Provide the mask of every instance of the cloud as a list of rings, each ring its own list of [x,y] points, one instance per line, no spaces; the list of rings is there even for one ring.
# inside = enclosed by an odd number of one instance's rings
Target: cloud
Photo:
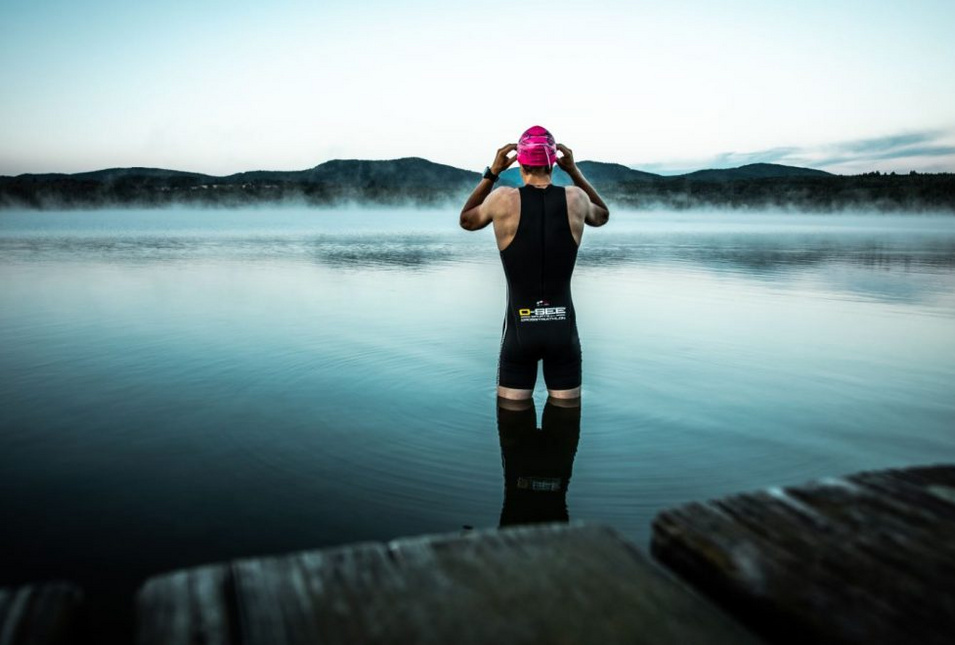
[[[753,163],[773,163],[816,168],[843,174],[853,174],[877,170],[905,172],[912,170],[930,172],[955,172],[955,130],[937,129],[911,132],[903,132],[885,136],[836,142],[812,147],[785,146],[749,152],[723,152],[707,158],[666,163],[636,164],[637,169],[664,174],[676,174],[706,168],[731,168]]]
[[[919,132],[900,133],[886,136],[841,142],[821,147],[817,150],[803,150],[804,154],[815,162],[818,168],[836,168],[848,166],[856,167],[868,164],[873,167],[882,166],[887,162],[904,160],[910,166],[914,164],[923,167],[932,163],[944,162],[944,158],[951,158],[955,161],[955,146],[953,140],[953,132],[945,130],[927,130]],[[955,163],[949,169],[955,169]]]
[[[734,167],[754,163],[774,163],[783,161],[792,157],[800,152],[800,148],[792,147],[778,147],[760,151],[745,153],[730,152],[718,154],[713,161],[721,167]]]
[[[850,153],[863,154],[884,153],[907,149],[916,145],[931,143],[945,137],[948,133],[943,130],[931,130],[927,131],[893,135],[850,141],[835,144],[831,147]]]
[[[910,170],[938,172],[940,168],[950,172],[955,171],[955,133],[951,130],[925,130],[916,132],[899,133],[886,136],[840,142],[803,151],[803,155],[820,168],[834,172],[853,173],[875,170],[906,172]]]

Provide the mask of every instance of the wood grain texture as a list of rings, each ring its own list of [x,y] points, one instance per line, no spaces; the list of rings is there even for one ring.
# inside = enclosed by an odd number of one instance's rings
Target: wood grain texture
[[[51,582],[42,584],[34,584],[11,588],[0,588],[0,645],[66,645],[80,642],[81,633],[80,624],[83,596],[81,590],[73,584],[65,582]]]
[[[770,640],[782,643],[894,644],[899,643],[955,643],[955,466],[930,466],[910,469],[860,473],[847,477],[822,480],[801,486],[743,494],[704,503],[693,503],[660,513],[653,522],[652,554]]]
[[[248,645],[323,644],[469,644],[674,643],[755,643],[753,637],[654,565],[610,528],[574,524],[531,526],[444,536],[433,536],[245,560],[173,573],[146,581],[137,599],[139,645],[242,643]]]

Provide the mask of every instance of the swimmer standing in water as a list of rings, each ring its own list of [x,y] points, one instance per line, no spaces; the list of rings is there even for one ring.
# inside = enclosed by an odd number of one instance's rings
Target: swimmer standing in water
[[[532,398],[537,376],[537,363],[542,360],[545,384],[552,399],[579,399],[581,383],[581,351],[570,287],[570,283],[584,226],[602,226],[609,220],[609,208],[577,167],[570,149],[560,143],[542,126],[534,126],[523,132],[517,144],[503,145],[462,209],[459,223],[465,230],[479,230],[492,223],[507,282],[508,296],[497,375],[498,397],[522,402]],[[519,163],[524,186],[520,188],[502,187],[491,191],[501,173],[515,162]],[[552,185],[551,174],[555,163],[570,176],[575,186],[560,187]]]

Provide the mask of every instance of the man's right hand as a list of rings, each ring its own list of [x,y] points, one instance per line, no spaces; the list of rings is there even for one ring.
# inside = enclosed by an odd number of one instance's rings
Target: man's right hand
[[[561,152],[563,156],[557,157],[556,162],[560,168],[569,174],[577,168],[573,156],[573,151],[563,144],[559,143],[555,145],[560,153]]]
[[[490,166],[491,172],[497,175],[499,175],[516,161],[517,155],[509,158],[508,154],[513,151],[516,151],[517,147],[517,143],[510,143],[498,149],[494,162]]]

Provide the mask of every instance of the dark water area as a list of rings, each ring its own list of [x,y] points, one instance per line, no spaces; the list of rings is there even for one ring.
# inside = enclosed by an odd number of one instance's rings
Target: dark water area
[[[66,577],[114,605],[149,575],[191,565],[351,542],[486,527],[543,516],[608,523],[645,548],[653,515],[668,505],[866,469],[954,460],[955,452],[955,218],[922,216],[681,213],[615,213],[606,228],[586,230],[573,283],[584,362],[582,406],[573,413],[548,407],[540,380],[533,409],[500,413],[493,388],[504,307],[504,279],[490,229],[471,234],[458,229],[456,212],[375,210],[0,212],[0,585]]]

